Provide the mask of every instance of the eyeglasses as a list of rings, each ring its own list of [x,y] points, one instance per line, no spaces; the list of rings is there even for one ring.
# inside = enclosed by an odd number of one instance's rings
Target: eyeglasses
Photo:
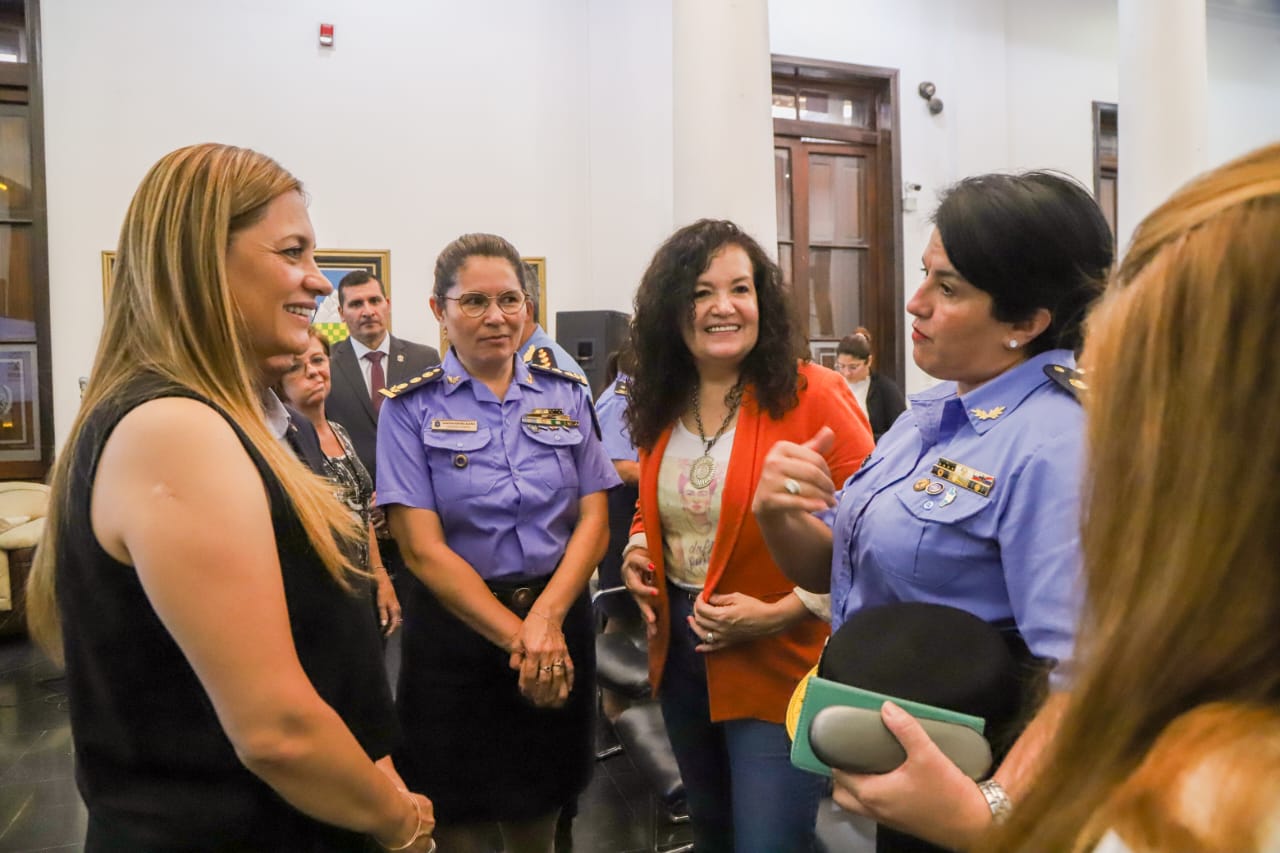
[[[517,313],[525,306],[526,296],[522,291],[506,291],[496,296],[492,296],[478,292],[467,292],[458,297],[444,297],[448,300],[457,302],[459,308],[464,315],[474,318],[482,316],[487,312],[490,304],[495,301],[503,314],[512,315]]]
[[[835,365],[835,369],[841,372],[855,372],[867,366],[866,360],[853,363],[843,363],[837,362]]]

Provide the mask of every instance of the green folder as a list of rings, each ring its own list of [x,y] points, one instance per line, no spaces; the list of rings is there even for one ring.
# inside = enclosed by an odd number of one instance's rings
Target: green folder
[[[824,708],[835,705],[879,711],[885,701],[892,701],[917,718],[934,720],[967,726],[979,734],[984,734],[985,722],[982,718],[881,694],[832,681],[813,675],[808,680],[793,737],[791,761],[794,766],[813,773],[830,776],[831,769],[813,753],[809,741],[809,729],[814,716]]]

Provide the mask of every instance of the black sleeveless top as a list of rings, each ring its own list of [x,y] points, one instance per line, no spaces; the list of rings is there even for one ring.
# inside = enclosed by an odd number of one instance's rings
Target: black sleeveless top
[[[310,545],[289,497],[245,434],[222,410],[190,391],[149,376],[138,380],[117,400],[100,406],[88,418],[73,461],[68,500],[58,531],[56,585],[66,651],[66,667],[78,786],[91,816],[87,849],[145,851],[338,851],[378,849],[367,837],[317,822],[294,809],[241,764],[220,725],[211,702],[186,659],[149,604],[134,568],[114,560],[99,544],[89,524],[92,486],[103,445],[122,417],[143,402],[162,397],[185,397],[204,401],[228,419],[257,468],[268,495],[293,637],[300,663],[320,696],[339,714],[371,759],[387,756],[399,738],[376,625],[369,615],[366,584],[355,582],[356,594],[345,592],[333,580]]]

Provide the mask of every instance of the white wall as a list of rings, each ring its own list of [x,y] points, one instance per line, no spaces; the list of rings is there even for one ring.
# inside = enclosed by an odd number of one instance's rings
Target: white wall
[[[99,252],[113,247],[127,202],[145,170],[162,154],[183,144],[216,139],[257,148],[278,159],[307,183],[319,241],[326,247],[390,249],[395,330],[404,337],[432,342],[439,336],[426,305],[433,260],[443,245],[465,230],[492,230],[509,237],[524,253],[548,257],[549,310],[629,309],[635,285],[655,247],[673,227],[673,145],[672,112],[672,3],[697,0],[327,0],[321,13],[310,0],[44,0],[42,7],[56,435],[62,441],[78,403],[76,379],[89,370],[101,323]],[[770,0],[770,45],[774,53],[900,68],[903,179],[924,185],[917,212],[903,216],[908,293],[914,285],[938,189],[966,175],[1006,168],[1055,167],[1092,182],[1091,101],[1116,99],[1116,0]],[[1280,136],[1280,21],[1273,16],[1232,14],[1210,8],[1210,153],[1214,163]],[[934,81],[947,109],[932,117],[914,91],[922,80]],[[318,23],[337,25],[335,48],[317,46]],[[917,390],[929,381],[910,364],[907,389]],[[734,38],[731,21],[709,37]]]
[[[549,311],[592,308],[629,309],[632,289],[655,246],[671,227],[670,14],[644,0],[472,0],[466,4],[437,0],[327,0],[321,13],[309,0],[46,0],[42,3],[56,439],[64,438],[78,402],[76,378],[89,372],[101,323],[99,252],[114,248],[127,202],[146,169],[165,152],[184,144],[213,140],[253,147],[271,155],[305,182],[320,246],[335,248],[390,249],[394,329],[399,336],[437,342],[438,328],[426,305],[435,256],[448,241],[469,230],[503,233],[525,254],[547,256]],[[335,48],[318,47],[319,22],[336,24]]]
[[[1118,101],[1116,0],[799,0],[771,0],[771,47],[780,54],[900,69],[903,180],[923,184],[917,213],[904,213],[905,286],[909,294],[918,280],[918,259],[927,240],[937,191],[955,180],[984,171],[1038,168],[1061,169],[1092,187],[1092,101]],[[1280,17],[1245,13],[1215,4],[1208,9],[1209,157],[1213,165],[1280,137]],[[934,82],[946,108],[940,116],[930,117],[915,88],[923,80]],[[932,381],[913,365],[907,341],[907,390],[924,388]],[[1123,133],[1125,105],[1120,105],[1120,128]]]

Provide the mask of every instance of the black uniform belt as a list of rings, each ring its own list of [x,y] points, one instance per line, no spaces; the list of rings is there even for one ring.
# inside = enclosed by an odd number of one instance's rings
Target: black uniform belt
[[[488,587],[499,601],[514,612],[522,616],[526,614],[550,581],[551,575],[547,577],[518,580],[497,580],[485,581]]]

